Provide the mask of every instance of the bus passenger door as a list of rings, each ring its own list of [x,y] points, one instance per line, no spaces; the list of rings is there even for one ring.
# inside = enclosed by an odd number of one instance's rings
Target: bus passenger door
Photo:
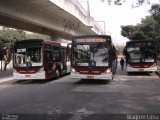
[[[64,72],[61,74],[63,74],[67,72],[67,66],[66,62],[67,64],[66,59],[66,49],[64,48],[61,49],[62,63],[62,68],[60,69]]]
[[[46,73],[48,73],[52,72],[52,63],[53,63],[52,59],[52,55],[51,51],[45,51],[44,57],[45,61],[44,59],[45,63],[45,69]]]

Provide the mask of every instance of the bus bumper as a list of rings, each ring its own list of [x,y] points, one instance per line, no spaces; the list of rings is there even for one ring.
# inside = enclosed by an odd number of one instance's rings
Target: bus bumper
[[[152,67],[148,68],[134,68],[127,65],[126,71],[129,72],[156,72],[157,70],[157,66]]]
[[[43,72],[31,74],[21,74],[14,72],[13,73],[13,79],[18,80],[34,80],[34,79],[38,80],[45,79],[45,71],[43,71]]]
[[[74,79],[91,79],[104,80],[112,80],[113,78],[113,74],[112,73],[108,73],[97,75],[93,75],[83,74],[75,73],[71,72],[71,78]]]

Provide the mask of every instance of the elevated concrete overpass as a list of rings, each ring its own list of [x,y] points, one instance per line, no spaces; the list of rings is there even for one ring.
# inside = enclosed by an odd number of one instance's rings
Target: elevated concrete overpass
[[[104,34],[104,32],[100,27],[94,20],[83,8],[77,0],[0,0],[0,25],[21,29],[29,31],[48,35],[52,36],[52,38],[58,38],[71,39],[71,37],[75,35],[92,34]]]

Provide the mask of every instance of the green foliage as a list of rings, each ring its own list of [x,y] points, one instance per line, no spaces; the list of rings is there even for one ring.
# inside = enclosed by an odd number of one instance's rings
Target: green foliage
[[[140,39],[149,40],[156,40],[158,43],[159,45],[160,41],[160,34],[159,36],[160,30],[160,5],[156,4],[154,4],[149,11],[151,14],[150,16],[146,16],[145,18],[141,20],[141,23],[134,26],[129,25],[125,26],[121,26],[121,32],[122,36],[129,38],[131,40],[142,40]]]
[[[121,32],[122,36],[126,37],[130,39],[132,39],[132,35],[135,30],[133,29],[135,29],[133,25],[128,25],[126,26],[121,26],[122,30]]]
[[[141,20],[141,23],[134,26],[129,25],[125,26],[121,26],[121,32],[122,36],[129,38],[131,40],[142,40],[140,39],[149,40],[154,40],[158,43],[156,44],[160,49],[160,5],[158,4],[154,4],[149,11],[151,14],[152,15],[148,16]]]
[[[2,43],[14,42],[18,40],[25,39],[25,32],[24,32],[21,30],[7,29],[4,29],[0,30],[0,40],[4,42]]]
[[[160,12],[160,5],[158,4],[154,4],[150,7],[152,8],[148,11],[153,15],[155,15]]]
[[[48,36],[35,33],[27,33],[21,30],[6,28],[5,29],[1,29],[0,32],[0,42],[3,43],[14,43],[16,41],[27,39],[50,39],[50,37]]]
[[[132,35],[132,39],[135,40],[144,40],[145,38],[145,37],[142,31],[134,31]]]
[[[4,42],[0,41],[0,60],[3,60],[4,56],[3,51],[3,43]]]
[[[138,7],[144,4],[144,3],[149,4],[150,4],[150,0],[135,0],[132,4],[131,6],[134,8],[134,7]],[[123,3],[124,3],[128,0],[101,0],[102,2],[106,2],[104,1],[108,2],[109,5],[113,4],[116,5],[123,5]]]

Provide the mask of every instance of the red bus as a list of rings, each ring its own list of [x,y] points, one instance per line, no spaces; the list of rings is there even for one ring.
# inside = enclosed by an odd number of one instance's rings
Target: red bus
[[[157,70],[157,61],[156,50],[157,52],[156,48],[155,41],[143,40],[137,40],[135,41],[129,41],[127,42],[124,50],[124,54],[126,57],[126,70],[128,73],[135,72],[156,72]]]
[[[70,53],[66,50],[69,50],[67,46],[63,46],[61,45],[63,44],[52,41],[48,41],[37,39],[32,39],[28,40],[24,40],[15,42],[14,46],[13,61],[13,78],[17,80],[36,79],[50,79],[55,77],[58,78],[62,75],[67,74],[65,73],[70,73],[70,58],[68,54],[66,53]]]
[[[81,36],[73,37],[72,41],[71,54],[71,78],[80,79],[94,79],[109,80],[113,79],[113,76],[116,71],[117,63],[117,56],[116,49],[113,44],[111,38],[111,36],[105,35],[89,35],[87,36]]]

